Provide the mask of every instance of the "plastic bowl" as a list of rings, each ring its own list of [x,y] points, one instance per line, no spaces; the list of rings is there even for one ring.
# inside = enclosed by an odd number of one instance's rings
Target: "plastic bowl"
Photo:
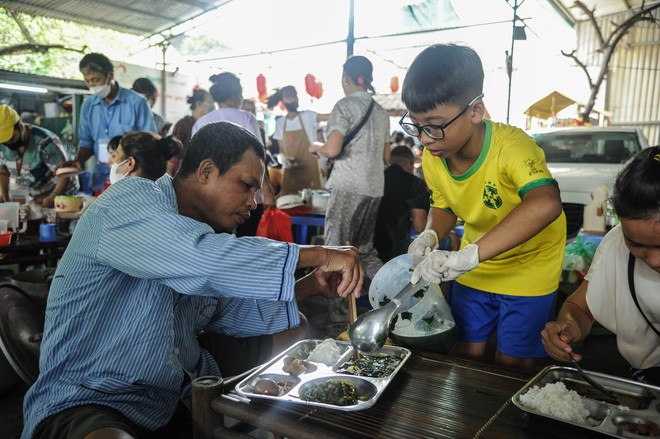
[[[443,353],[448,353],[456,342],[457,336],[457,330],[450,310],[438,285],[431,285],[421,280],[419,284],[423,297],[417,292],[410,300],[408,312],[397,315],[394,327],[391,332],[391,336],[405,347]],[[412,272],[418,261],[409,254],[403,254],[387,262],[376,274],[371,283],[369,291],[369,301],[373,308],[378,308],[384,304],[386,299],[390,299],[409,283]]]
[[[0,234],[0,247],[5,247],[9,245],[11,243],[13,232],[8,232],[4,234]]]
[[[55,207],[56,212],[64,213],[71,212],[78,212],[82,210],[83,206],[83,196],[56,196],[54,201]]]

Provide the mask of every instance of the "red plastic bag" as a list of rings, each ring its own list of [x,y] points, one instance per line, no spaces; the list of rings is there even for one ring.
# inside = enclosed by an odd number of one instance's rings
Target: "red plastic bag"
[[[256,235],[257,236],[268,238],[284,242],[294,242],[293,238],[291,221],[291,217],[281,210],[279,209],[266,209],[263,213],[257,228]]]

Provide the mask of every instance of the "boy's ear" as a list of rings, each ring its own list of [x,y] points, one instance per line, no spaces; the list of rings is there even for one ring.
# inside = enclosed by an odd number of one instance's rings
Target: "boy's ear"
[[[486,109],[482,99],[478,99],[473,105],[470,110],[471,118],[472,123],[477,124],[481,122],[484,118],[488,118],[488,113]]]

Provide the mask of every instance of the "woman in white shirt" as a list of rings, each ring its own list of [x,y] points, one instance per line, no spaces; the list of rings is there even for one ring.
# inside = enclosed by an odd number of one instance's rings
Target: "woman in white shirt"
[[[584,282],[564,303],[556,321],[548,323],[542,333],[543,344],[547,352],[554,358],[561,361],[570,361],[568,353],[572,352],[571,344],[584,339],[589,333],[594,322],[598,322],[616,335],[618,349],[623,357],[631,364],[631,377],[636,380],[660,386],[660,146],[655,146],[639,152],[627,163],[616,179],[612,201],[616,212],[620,219],[620,224],[608,232],[599,246]],[[576,360],[581,360],[581,355],[574,353]]]

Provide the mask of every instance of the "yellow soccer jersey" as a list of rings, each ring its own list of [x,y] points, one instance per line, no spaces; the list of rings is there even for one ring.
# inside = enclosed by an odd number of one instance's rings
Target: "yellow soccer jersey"
[[[422,162],[425,178],[432,193],[432,206],[452,212],[465,222],[461,248],[474,242],[506,217],[514,208],[520,204],[525,193],[534,188],[546,185],[558,186],[547,167],[543,150],[520,128],[484,120],[486,132],[482,150],[477,160],[466,173],[459,175],[450,174],[445,160],[431,155],[425,150]],[[566,219],[563,211],[561,216],[531,239],[496,257],[481,263],[478,268],[461,276],[458,281],[469,287],[489,292],[517,296],[537,296],[549,294],[558,288],[566,240]]]

